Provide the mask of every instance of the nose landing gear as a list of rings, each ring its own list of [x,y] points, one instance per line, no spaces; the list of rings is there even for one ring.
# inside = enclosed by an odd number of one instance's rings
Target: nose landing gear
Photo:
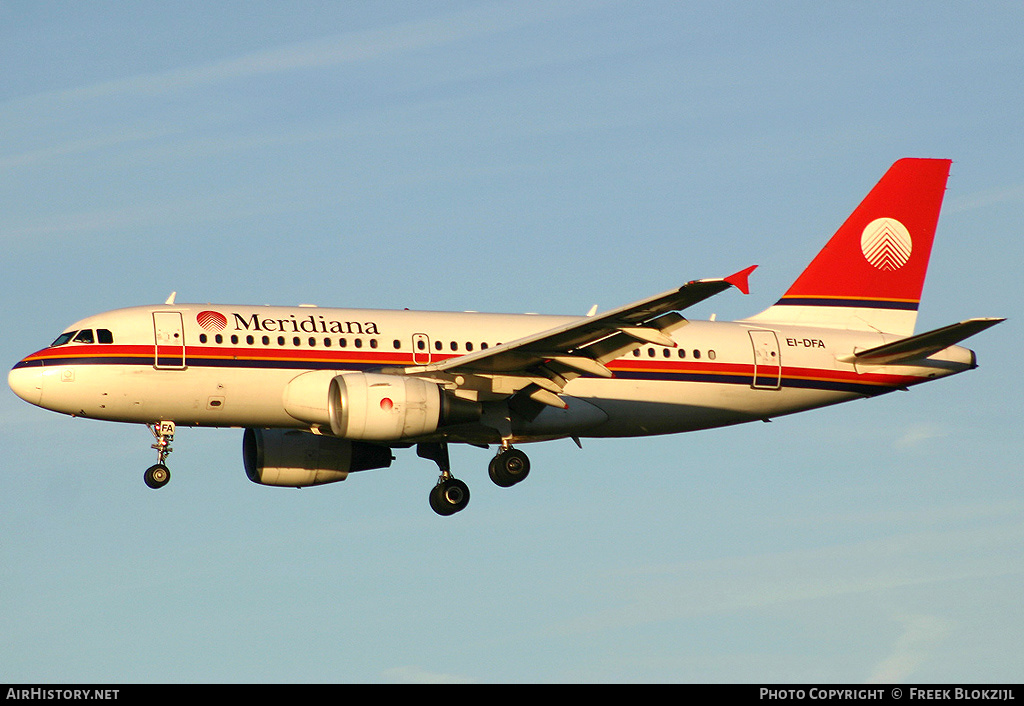
[[[172,421],[161,421],[156,424],[146,424],[157,441],[151,446],[158,452],[158,462],[146,470],[144,474],[144,482],[149,488],[158,489],[166,485],[170,478],[170,472],[165,463],[166,458],[173,450],[169,444],[173,440],[176,424]]]

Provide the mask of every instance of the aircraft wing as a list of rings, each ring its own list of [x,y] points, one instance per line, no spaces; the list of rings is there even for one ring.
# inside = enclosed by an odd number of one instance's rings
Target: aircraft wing
[[[756,265],[724,278],[692,281],[678,288],[597,315],[583,317],[561,326],[435,364],[408,370],[413,374],[451,373],[492,376],[511,376],[521,378],[518,387],[536,401],[564,408],[557,395],[568,381],[583,374],[611,377],[612,373],[604,364],[645,342],[676,347],[667,333],[687,324],[678,312],[733,286],[748,294],[748,277]]]

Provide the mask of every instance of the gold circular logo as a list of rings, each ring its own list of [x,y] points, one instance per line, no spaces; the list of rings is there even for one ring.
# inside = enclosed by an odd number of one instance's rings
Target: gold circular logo
[[[869,263],[876,268],[885,271],[894,271],[899,269],[907,263],[911,255],[912,249],[912,240],[908,229],[898,220],[891,218],[880,218],[874,220],[866,226],[862,233],[861,242],[861,249],[864,256]]]

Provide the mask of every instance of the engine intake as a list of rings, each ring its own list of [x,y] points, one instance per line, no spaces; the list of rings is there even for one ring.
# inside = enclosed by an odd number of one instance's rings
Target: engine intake
[[[243,461],[246,474],[253,483],[273,486],[302,487],[342,481],[352,472],[389,467],[392,460],[391,449],[384,446],[318,435],[296,430],[246,428],[243,437]]]

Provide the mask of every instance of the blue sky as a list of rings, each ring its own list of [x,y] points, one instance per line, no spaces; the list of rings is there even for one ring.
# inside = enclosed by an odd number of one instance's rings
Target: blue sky
[[[0,206],[2,359],[10,366],[86,315],[124,306],[177,300],[581,314],[759,263],[749,296],[726,292],[690,313],[742,318],[773,302],[893,161],[905,155],[954,159],[918,325],[920,331],[979,315],[1010,319],[972,340],[980,369],[902,393],[754,425],[665,438],[533,444],[530,481],[504,491],[486,479],[487,450],[455,448],[452,463],[474,492],[466,512],[442,520],[426,505],[435,467],[406,451],[389,470],[356,475],[341,484],[298,491],[255,486],[241,470],[241,430],[179,429],[170,461],[174,479],[158,493],[144,487],[140,474],[155,459],[146,428],[62,417],[0,394],[0,680],[15,682],[1018,682],[1024,665],[1024,490],[1021,485],[1020,270],[1024,196],[1023,6],[1018,2],[782,3],[660,2],[244,2],[0,2]]]

